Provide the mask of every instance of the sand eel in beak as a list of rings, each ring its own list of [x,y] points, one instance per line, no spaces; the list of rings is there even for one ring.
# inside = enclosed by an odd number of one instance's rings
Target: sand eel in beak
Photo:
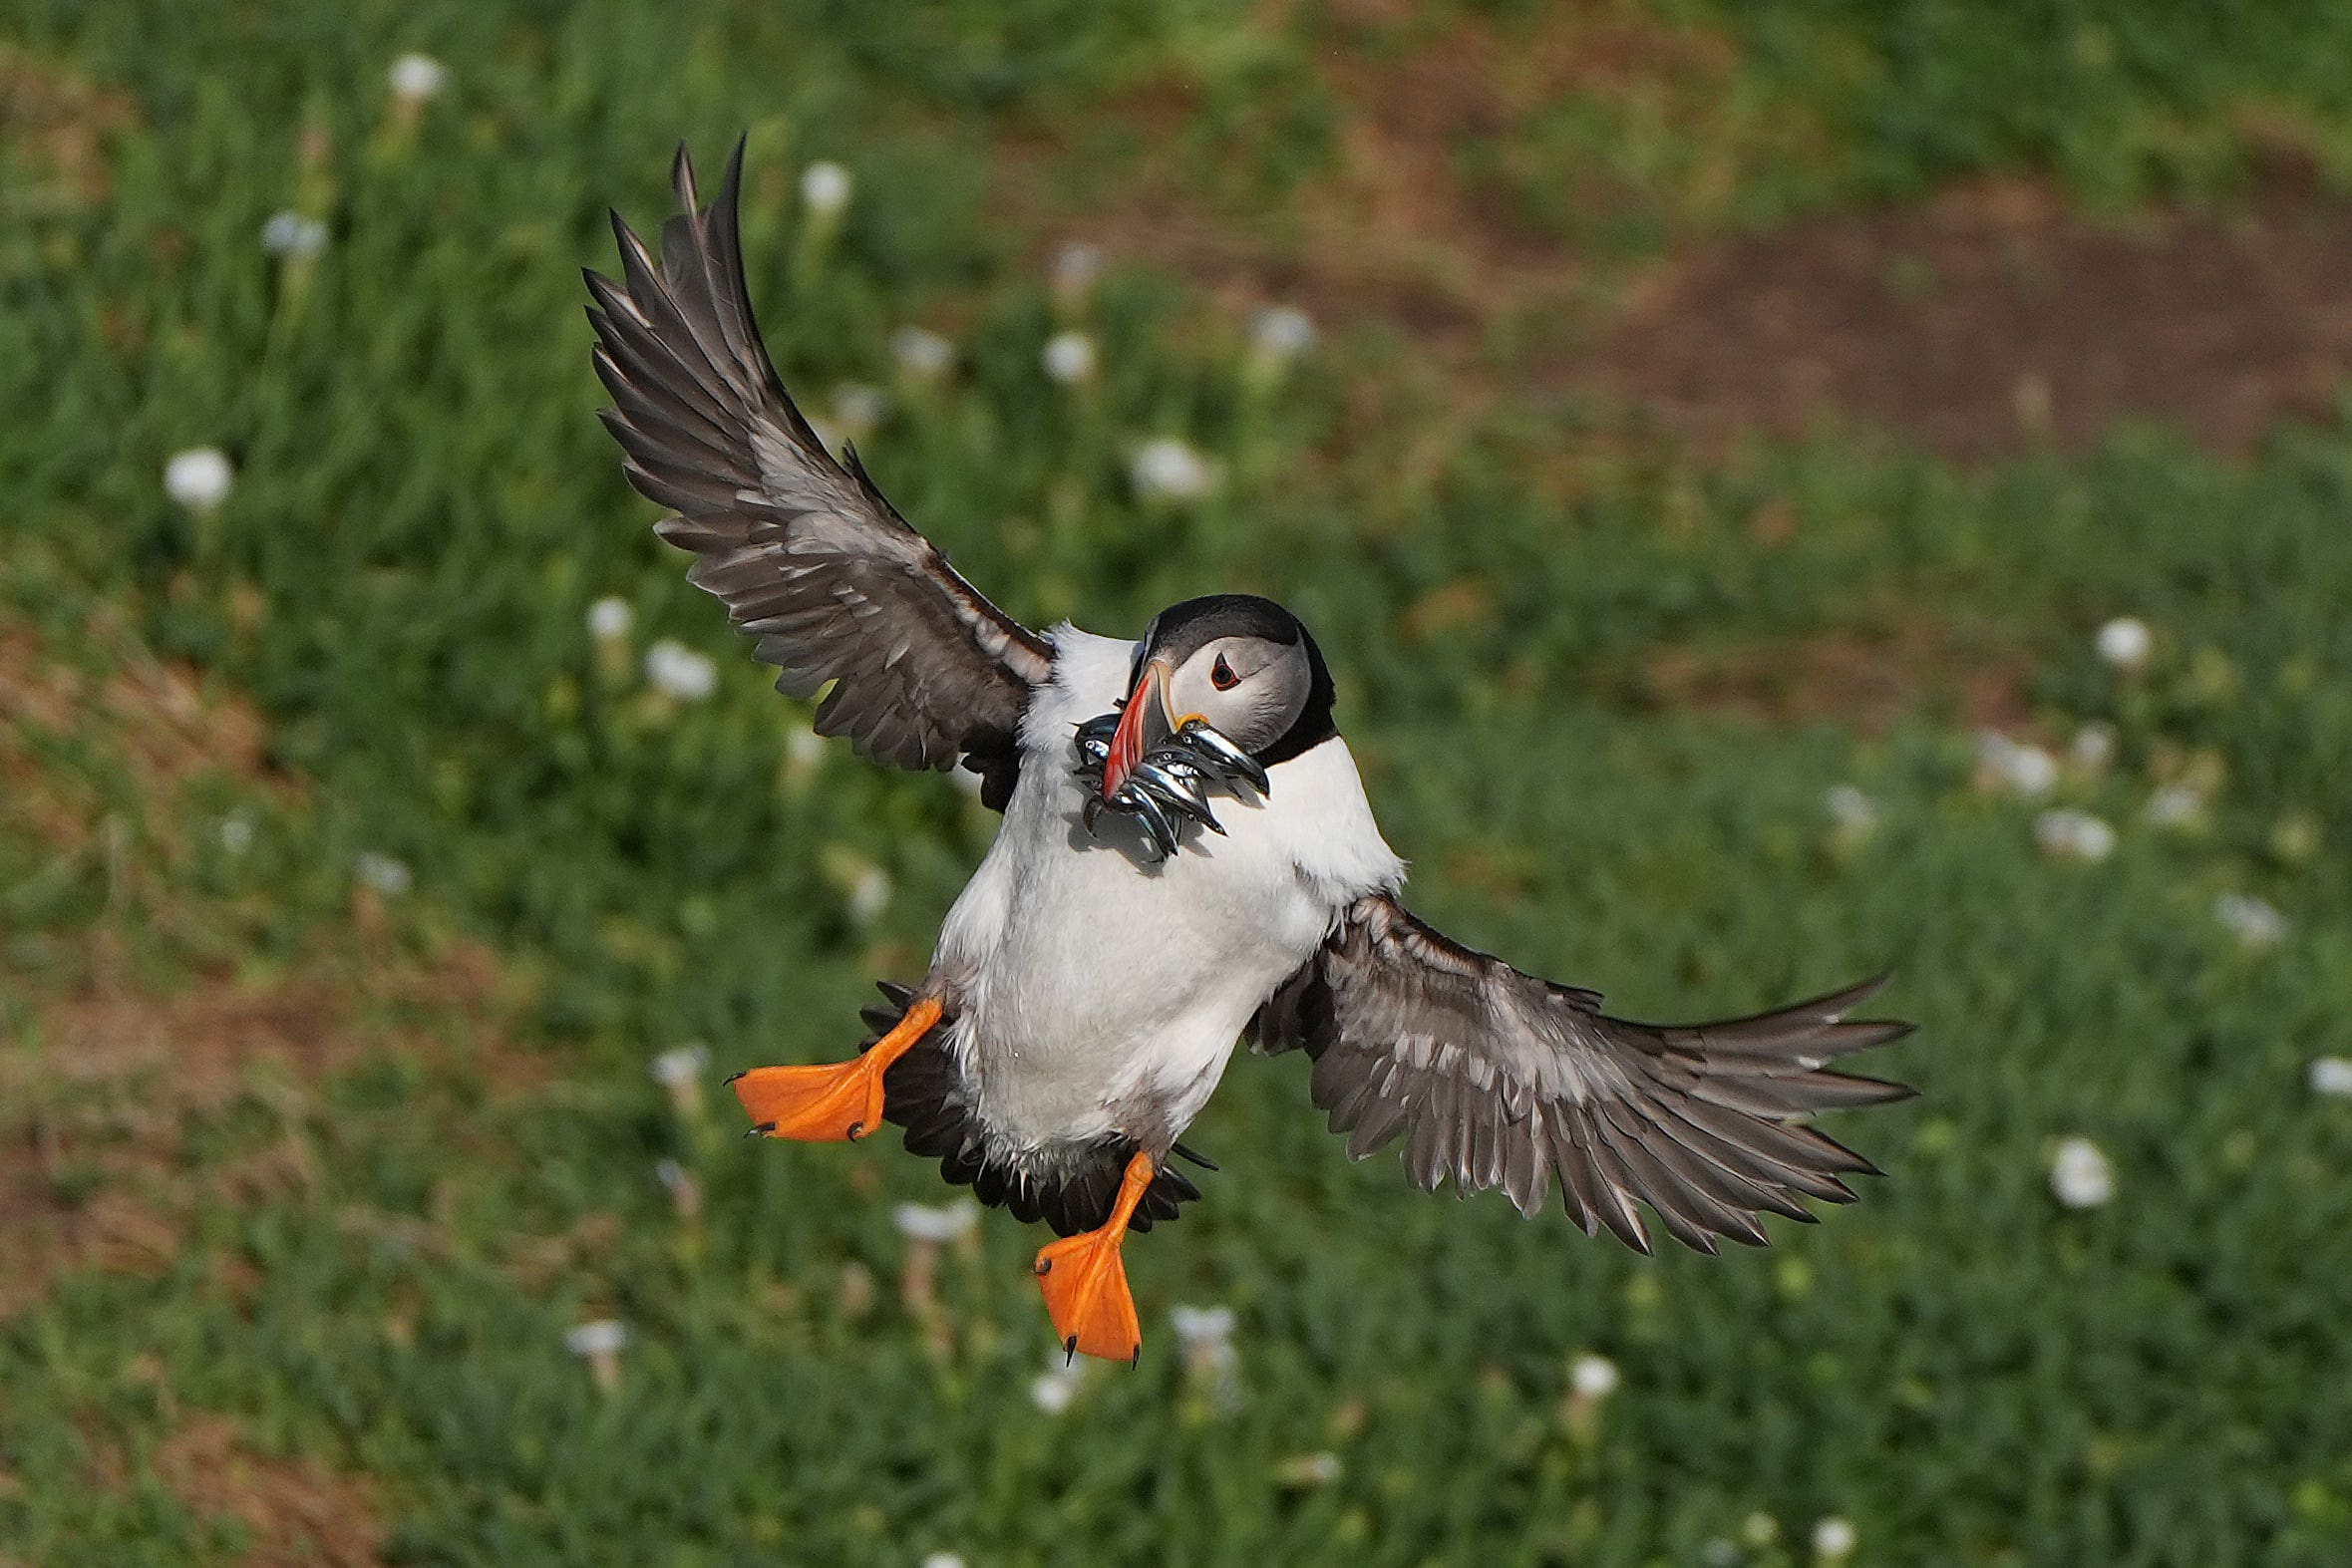
[[[1644,1208],[1677,1240],[1711,1253],[1721,1237],[1762,1245],[1762,1213],[1809,1219],[1805,1199],[1844,1203],[1868,1162],[1804,1122],[1811,1112],[1900,1098],[1903,1088],[1832,1070],[1837,1059],[1898,1039],[1906,1025],[1852,1019],[1877,981],[1748,1019],[1687,1028],[1611,1018],[1595,993],[1537,979],[1439,935],[1398,902],[1404,867],[1383,839],[1333,716],[1333,683],[1312,637],[1289,611],[1262,599],[1224,594],[1171,606],[1135,641],[1019,625],[983,597],[884,499],[851,450],[831,458],[780,382],[755,327],[737,231],[741,147],[713,203],[705,207],[682,150],[673,176],[683,210],[663,226],[658,257],[616,216],[620,279],[588,274],[599,373],[628,481],[673,512],[656,531],[695,557],[689,579],[719,598],[788,694],[824,697],[815,726],[881,764],[973,771],[1003,829],[945,919],[928,970],[914,987],[886,986],[863,1053],[841,1065],[756,1068],[733,1081],[756,1134],[804,1140],[858,1139],[888,1120],[951,1181],[1060,1234],[1035,1261],[1058,1341],[1072,1354],[1130,1360],[1142,1343],[1121,1246],[1200,1193],[1174,1161],[1239,1040],[1311,1059],[1310,1094],[1357,1158],[1401,1139],[1406,1173],[1423,1188],[1499,1189],[1531,1214],[1552,1190],[1576,1224],[1649,1250]]]

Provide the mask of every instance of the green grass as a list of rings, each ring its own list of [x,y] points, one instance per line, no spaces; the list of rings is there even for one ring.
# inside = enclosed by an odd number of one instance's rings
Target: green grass
[[[195,666],[260,705],[286,788],[225,775],[146,795],[127,740],[40,734],[45,776],[86,784],[119,849],[72,851],[0,810],[6,1146],[100,1127],[48,1195],[70,1209],[105,1197],[123,1088],[79,1080],[43,1037],[54,1000],[107,982],[168,994],[204,976],[433,963],[460,939],[491,945],[523,1003],[372,1002],[396,1042],[313,1082],[262,1069],[183,1120],[167,1172],[189,1243],[160,1277],[76,1267],[0,1328],[0,1561],[232,1563],[251,1532],[139,1471],[195,1411],[231,1417],[256,1451],[372,1477],[387,1559],[416,1564],[1036,1561],[1688,1563],[1804,1563],[1816,1517],[1851,1518],[1865,1563],[2339,1563],[2352,1543],[2352,1396],[2341,1375],[2352,1109],[2304,1087],[2352,1011],[2352,434],[2305,429],[2225,466],[2159,432],[1963,474],[1882,439],[1745,449],[1717,463],[1603,438],[1595,411],[1514,399],[1462,425],[1391,337],[1344,320],[1288,378],[1253,375],[1233,312],[1140,256],[1080,306],[1057,302],[991,190],[1004,141],[1175,74],[1199,85],[1180,163],[1215,199],[1278,213],[1329,165],[1320,10],[1278,30],[1242,6],[631,6],[168,7],[27,6],[28,56],[128,95],[139,121],[108,143],[109,197],[86,200],[19,143],[0,212],[0,607],[56,660],[108,669],[131,647]],[[843,380],[892,390],[866,454],[884,488],[1014,614],[1130,632],[1173,597],[1240,585],[1295,603],[1334,660],[1347,728],[1426,915],[1638,1015],[1723,1013],[1897,967],[1889,1008],[1924,1025],[1885,1065],[1924,1098],[1837,1126],[1892,1176],[1766,1253],[1640,1260],[1551,1219],[1411,1192],[1389,1158],[1352,1167],[1306,1103],[1302,1063],[1238,1061],[1193,1140],[1221,1163],[1203,1204],[1130,1253],[1149,1344],[1140,1370],[1098,1372],[1058,1418],[1030,1403],[1050,1340],[1024,1261],[1040,1238],[996,1214],[940,1271],[941,1335],[901,1305],[893,1202],[941,1198],[930,1168],[890,1150],[749,1145],[719,1103],[680,1114],[644,1072],[654,1052],[707,1040],[719,1071],[840,1054],[872,977],[911,974],[994,823],[949,783],[793,754],[803,727],[655,540],[597,423],[576,266],[608,264],[605,203],[651,225],[678,137],[714,163],[748,125],[752,283],[786,374],[820,412]],[[2217,36],[2194,7],[2113,2],[1986,24],[1975,7],[1817,4],[1738,19],[1740,92],[1818,128],[1818,160],[1744,164],[1741,203],[1696,209],[1675,192],[1721,124],[1627,163],[1666,213],[1737,222],[2024,166],[2106,199],[2187,186],[2250,156],[2233,105],[2282,102],[2334,147],[2347,122],[2329,10],[2274,7]],[[2122,833],[2096,866],[2038,853],[2032,804],[1975,787],[1972,738],[1938,680],[1886,735],[1661,709],[1646,673],[1664,647],[1735,661],[1833,630],[1893,638],[1918,621],[2029,667],[2033,724],[2058,742],[2095,718],[2118,728],[2115,764],[2059,787]],[[584,632],[600,595],[722,662],[711,702],[665,708]],[[1194,509],[1135,501],[1125,456],[1145,436],[1180,435],[1224,465],[1224,489]],[[1238,1313],[1239,1404],[1192,1387],[1167,1319],[1184,1301]],[[164,459],[200,441],[235,455],[235,492],[201,520],[163,495]],[[2049,1148],[2088,1135],[2116,1161],[2116,1201],[2069,1213],[2049,1193]],[[793,183],[813,157],[842,158],[859,183],[838,234],[805,223]],[[2221,780],[2201,831],[2143,825],[2151,784],[2185,768]],[[887,340],[908,321],[952,331],[960,368],[937,388],[895,374]],[[382,74],[409,47],[450,64],[450,91],[402,128]],[[634,1333],[608,1396],[562,1348],[566,1328],[611,1314]],[[1077,395],[1042,374],[1039,345],[1063,324],[1097,336],[1104,374]],[[1624,120],[1528,129],[1534,171],[1624,143]],[[2159,630],[2145,680],[2106,671],[2089,635],[2122,612]],[[355,923],[352,866],[367,851],[412,865],[415,889]],[[2211,912],[2233,890],[2284,910],[2285,940],[2247,953]],[[1590,1419],[1565,1413],[1570,1358],[1610,1355],[1625,1383]],[[321,256],[278,264],[257,235],[286,206],[328,220]],[[1875,834],[1839,841],[1822,801],[1849,780],[1879,802]],[[666,1157],[699,1178],[703,1213],[683,1222],[653,1174]],[[254,1190],[229,1174],[292,1149],[309,1176]],[[869,924],[848,895],[868,865],[894,888]],[[1114,185],[1130,155],[1106,144],[1077,172]]]

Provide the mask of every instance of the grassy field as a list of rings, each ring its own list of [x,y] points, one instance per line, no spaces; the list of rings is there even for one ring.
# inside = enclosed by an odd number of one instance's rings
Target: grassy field
[[[2352,1105],[2325,1060],[2352,1054],[2352,449],[2335,360],[2281,332],[2225,269],[2170,268],[2268,357],[2260,439],[2216,452],[2137,404],[2132,369],[2186,329],[2172,302],[2111,344],[2125,370],[2089,441],[2047,408],[2066,371],[1990,313],[1955,324],[2006,390],[1964,464],[1866,405],[1686,429],[1639,394],[1620,326],[1734,244],[1787,264],[1876,235],[1874,204],[2107,236],[2215,253],[2342,219],[2352,160],[2351,11],[2105,0],[1991,9],[1889,0],[1773,5],[942,4],[218,5],[21,0],[0,60],[0,1564],[967,1562],[2324,1565],[2352,1560]],[[1009,612],[1130,634],[1171,598],[1240,586],[1298,607],[1334,663],[1346,727],[1421,913],[1635,1016],[1714,1016],[1897,969],[1887,1008],[1923,1026],[1883,1064],[1922,1098],[1834,1127],[1891,1175],[1765,1252],[1643,1259],[1493,1199],[1429,1198],[1322,1130],[1297,1061],[1240,1059],[1190,1140],[1221,1164],[1201,1204],[1129,1250],[1148,1343],[1141,1367],[1061,1379],[1026,1260],[1041,1238],[997,1213],[939,1249],[901,1235],[895,1206],[948,1201],[931,1167],[893,1149],[746,1144],[719,1079],[740,1066],[840,1056],[875,977],[911,978],[995,820],[947,779],[885,775],[812,738],[651,531],[598,423],[577,267],[609,264],[606,205],[653,225],[680,138],[712,167],[747,127],[752,284],[787,379]],[[1898,317],[1974,308],[1947,255],[1866,252]],[[1141,444],[1173,438],[1207,463],[1205,494],[1137,484]],[[216,505],[168,494],[166,462],[211,446],[234,467]],[[644,668],[664,639],[716,661],[707,697],[665,695]],[[2061,1203],[2053,1165],[2073,1137],[2104,1156],[2106,1201]],[[1226,1352],[1180,1345],[1176,1308],[1229,1309]],[[1076,331],[1096,350],[1091,378],[1049,376],[1047,341]],[[1292,355],[1255,313],[1300,304],[1319,335]],[[447,68],[430,97],[390,89],[404,51]],[[2115,617],[2151,629],[2144,663],[2100,655]],[[838,212],[803,193],[816,160],[851,176]],[[610,1319],[627,1341],[598,1365],[566,1336]],[[2247,381],[2165,389],[2221,405]]]

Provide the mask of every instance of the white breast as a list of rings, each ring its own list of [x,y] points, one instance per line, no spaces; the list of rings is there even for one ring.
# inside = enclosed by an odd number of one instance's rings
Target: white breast
[[[1340,910],[1364,893],[1400,882],[1403,866],[1381,838],[1345,744],[1335,738],[1270,770],[1270,794],[1259,803],[1218,795],[1213,804],[1224,837],[1188,827],[1178,853],[1157,866],[1142,853],[1140,829],[1108,813],[1099,839],[1080,820],[1084,791],[1070,770],[1073,726],[1111,710],[1124,693],[1136,645],[1061,627],[1055,629],[1055,683],[1034,699],[1024,723],[1022,773],[997,841],[947,917],[932,969],[960,999],[953,1049],[976,1090],[976,1111],[993,1136],[1020,1147],[1122,1131],[1151,1143],[1158,1122],[1172,1139],[1205,1102],[1253,1010],[1318,947]]]

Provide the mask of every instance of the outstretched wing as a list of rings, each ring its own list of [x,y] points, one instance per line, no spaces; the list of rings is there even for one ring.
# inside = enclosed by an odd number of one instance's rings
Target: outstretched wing
[[[1567,1209],[1590,1235],[1603,1226],[1645,1254],[1651,1245],[1636,1203],[1648,1205],[1677,1240],[1712,1254],[1717,1235],[1764,1245],[1763,1210],[1810,1221],[1802,1197],[1851,1202],[1843,1172],[1875,1172],[1868,1161],[1795,1118],[1808,1112],[1907,1098],[1906,1087],[1823,1070],[1824,1062],[1887,1043],[1909,1032],[1907,1023],[1847,1021],[1845,1015],[1879,990],[1885,979],[1753,1018],[1689,1027],[1650,1026],[1602,1016],[1597,994],[1551,984],[1447,939],[1381,893],[1352,904],[1324,946],[1262,1008],[1255,1025],[1261,1050],[1304,1049],[1314,1060],[1311,1095],[1358,1159],[1404,1135],[1406,1169],[1416,1184],[1434,1191],[1448,1175],[1465,1191],[1501,1186],[1525,1213],[1539,1209],[1554,1171]]]
[[[806,698],[835,683],[815,720],[820,734],[846,734],[860,755],[913,769],[965,766],[984,776],[983,798],[1001,809],[1018,772],[1018,724],[1033,689],[1049,680],[1051,646],[985,600],[878,492],[851,450],[837,464],[793,403],[764,349],[748,298],[737,217],[743,148],[739,142],[716,202],[700,207],[691,161],[681,146],[672,174],[683,211],[664,225],[659,263],[616,212],[613,221],[623,268],[619,283],[589,271],[597,373],[616,403],[601,416],[625,453],[624,473],[641,493],[677,511],[656,526],[661,537],[698,555],[688,579],[723,600],[736,627],[757,638],[757,657],[780,668],[779,689]]]

